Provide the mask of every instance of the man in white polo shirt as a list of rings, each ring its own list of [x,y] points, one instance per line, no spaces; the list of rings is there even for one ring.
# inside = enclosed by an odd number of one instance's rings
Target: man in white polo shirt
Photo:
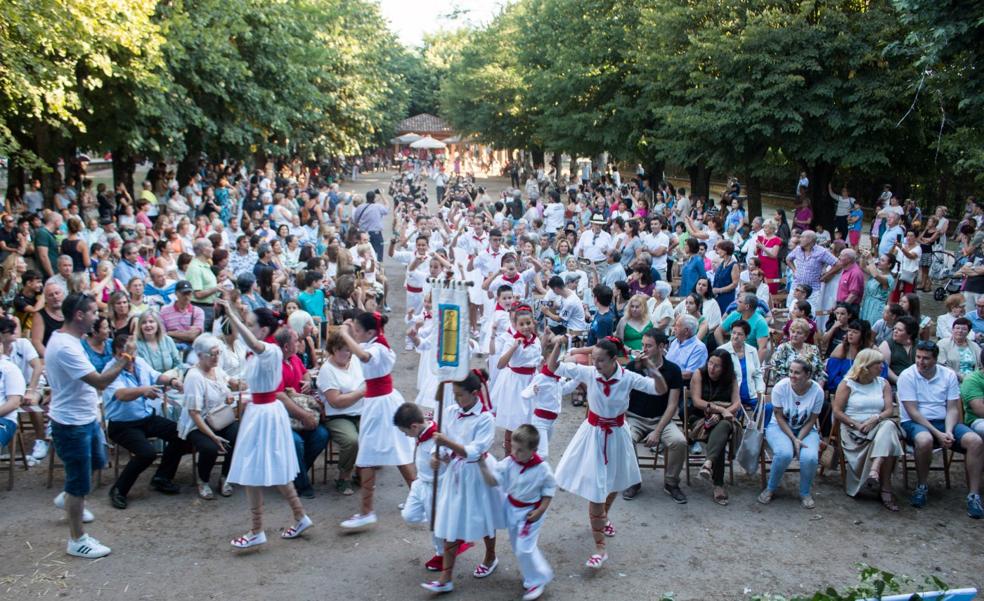
[[[960,392],[956,374],[948,367],[936,364],[940,348],[932,341],[917,342],[915,364],[903,370],[898,379],[898,391],[901,425],[907,440],[914,448],[918,484],[911,498],[912,507],[925,507],[928,496],[928,476],[933,447],[941,447],[965,454],[965,466],[968,481],[967,512],[969,517],[976,519],[984,517],[980,493],[981,470],[984,465],[984,440],[959,420]]]
[[[52,391],[49,414],[55,450],[65,467],[64,501],[71,535],[67,545],[67,553],[79,557],[95,559],[110,554],[110,549],[83,531],[84,497],[91,491],[91,472],[104,466],[106,462],[105,441],[99,424],[100,416],[98,389],[103,389],[115,380],[124,367],[124,361],[111,366],[100,374],[89,360],[81,344],[81,337],[90,331],[98,316],[98,312],[94,298],[75,292],[63,300],[62,309],[65,320],[63,326],[53,333],[47,344],[44,358],[47,381]],[[135,341],[131,338],[124,354],[131,356],[135,354]]]
[[[589,230],[582,233],[574,249],[574,254],[578,257],[587,259],[596,264],[604,261],[607,252],[614,248],[614,243],[611,235],[602,229],[606,222],[604,217],[601,213],[596,213],[591,217]]]

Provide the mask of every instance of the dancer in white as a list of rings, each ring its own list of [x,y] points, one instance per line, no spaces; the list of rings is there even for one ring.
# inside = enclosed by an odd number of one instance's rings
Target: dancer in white
[[[615,536],[615,528],[608,519],[608,513],[619,491],[641,482],[641,477],[631,436],[625,424],[625,413],[628,408],[630,390],[634,389],[650,394],[666,394],[667,386],[659,371],[649,364],[647,371],[649,377],[625,370],[618,364],[617,357],[625,354],[624,347],[610,339],[598,341],[592,351],[593,367],[558,362],[560,345],[554,346],[547,360],[547,367],[556,374],[585,384],[587,388],[588,415],[575,434],[560,460],[556,473],[557,483],[561,488],[588,500],[590,523],[596,551],[584,565],[597,570],[608,560],[605,537]]]
[[[244,378],[252,395],[241,421],[227,481],[244,486],[252,514],[252,527],[247,533],[231,541],[232,546],[243,549],[266,543],[266,536],[263,527],[263,487],[275,486],[287,500],[296,523],[282,531],[281,537],[285,539],[296,538],[314,524],[306,514],[292,482],[299,470],[288,413],[283,404],[277,400],[277,392],[282,389],[282,351],[274,340],[274,334],[281,325],[272,310],[261,308],[248,315],[245,325],[226,299],[218,301],[230,323],[254,355],[247,359]]]
[[[534,376],[531,383],[522,391],[521,396],[532,406],[532,417],[530,423],[537,431],[539,441],[536,450],[537,454],[545,460],[549,455],[549,442],[556,420],[561,412],[563,395],[571,392],[579,385],[576,381],[561,377],[550,370],[547,365],[542,365],[539,370]],[[562,345],[567,341],[561,336],[550,336],[548,329],[545,333],[549,353],[554,346]]]
[[[396,465],[409,488],[416,477],[413,461],[413,444],[392,422],[393,416],[404,400],[400,392],[394,389],[391,374],[397,357],[385,337],[383,329],[388,320],[382,314],[363,312],[341,329],[341,335],[356,358],[362,362],[362,368],[366,381],[366,390],[359,432],[359,447],[356,463],[360,475],[362,496],[360,513],[354,515],[340,524],[342,528],[350,530],[360,529],[373,525],[378,521],[373,508],[373,499],[375,483],[375,467]]]
[[[506,429],[504,440],[506,454],[511,453],[510,440],[511,431],[524,423],[529,423],[532,413],[530,403],[520,394],[532,381],[534,375],[542,360],[542,349],[536,334],[536,327],[531,308],[523,304],[515,308],[513,316],[513,327],[516,332],[511,341],[507,341],[501,336],[498,342],[504,342],[505,348],[498,360],[499,373],[492,387],[492,398],[495,402],[496,426]]]

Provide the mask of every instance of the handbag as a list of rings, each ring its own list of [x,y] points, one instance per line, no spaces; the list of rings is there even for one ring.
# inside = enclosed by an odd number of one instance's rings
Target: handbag
[[[764,411],[765,402],[760,399],[753,411],[752,417],[746,425],[742,434],[741,443],[736,453],[735,459],[748,474],[754,474],[758,467],[764,432]]]
[[[209,427],[214,432],[221,431],[233,423],[236,419],[235,405],[224,403],[208,413],[205,420]]]
[[[906,283],[914,283],[918,274],[918,270],[899,270],[899,281]]]
[[[708,442],[710,429],[706,424],[707,423],[705,418],[699,418],[695,420],[690,428],[689,435],[690,442]]]
[[[291,400],[301,408],[310,413],[316,418],[320,418],[321,412],[321,406],[320,402],[316,397],[309,395],[297,393],[288,393]],[[301,431],[305,429],[300,419],[292,417],[290,419],[291,429]]]

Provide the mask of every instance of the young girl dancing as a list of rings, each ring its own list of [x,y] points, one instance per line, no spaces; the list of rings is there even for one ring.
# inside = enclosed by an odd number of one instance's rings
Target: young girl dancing
[[[542,359],[541,345],[536,335],[536,328],[532,310],[528,305],[520,305],[515,310],[513,316],[513,328],[516,332],[510,342],[500,336],[499,341],[507,345],[498,360],[498,366],[501,371],[493,384],[491,395],[494,400],[496,416],[496,425],[505,429],[504,445],[507,455],[511,452],[511,431],[525,423],[529,423],[532,413],[529,401],[523,398],[521,393],[532,382],[534,374]]]
[[[400,392],[393,388],[391,373],[397,357],[385,338],[383,329],[388,319],[378,313],[363,312],[343,327],[340,334],[355,357],[361,361],[363,373],[366,379],[366,390],[359,432],[359,448],[355,462],[360,474],[362,499],[360,512],[341,523],[341,527],[348,530],[355,530],[373,525],[378,521],[373,509],[373,500],[376,466],[396,465],[409,488],[415,478],[412,442],[392,423],[393,416],[404,400]]]
[[[524,400],[532,405],[532,414],[530,425],[537,430],[539,442],[535,452],[544,460],[549,457],[549,442],[555,422],[561,412],[562,400],[563,395],[570,393],[578,386],[578,382],[560,376],[552,372],[545,363],[534,376],[529,386],[522,391],[521,395]],[[566,342],[564,337],[551,335],[549,330],[544,331],[547,353],[551,352],[554,346],[561,345]]]
[[[589,501],[589,517],[596,550],[585,564],[588,568],[600,569],[607,560],[605,536],[614,536],[616,530],[608,518],[608,513],[618,492],[642,481],[635,453],[634,445],[627,428],[623,427],[631,389],[651,394],[666,394],[667,386],[659,371],[650,365],[642,365],[649,377],[625,370],[618,363],[616,357],[624,354],[624,348],[618,340],[610,337],[597,343],[591,351],[593,366],[581,366],[568,363],[558,364],[560,344],[553,347],[547,361],[548,368],[557,375],[585,384],[587,388],[588,415],[575,434],[558,464],[556,479],[559,486]]]

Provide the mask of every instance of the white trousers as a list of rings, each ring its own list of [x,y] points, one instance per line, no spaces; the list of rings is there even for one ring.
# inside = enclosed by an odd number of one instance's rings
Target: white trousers
[[[549,457],[549,440],[556,420],[546,419],[533,415],[531,419],[531,423],[536,429],[540,435],[539,444],[537,450],[538,455],[545,460]]]
[[[410,489],[401,514],[405,522],[413,524],[429,524],[432,512],[432,483],[418,478],[412,482]],[[443,555],[444,547],[444,539],[431,534],[433,547],[436,555]]]
[[[530,524],[527,529],[526,515],[533,509],[531,507],[519,508],[507,504],[507,515],[508,531],[511,545],[524,580],[523,585],[526,589],[536,586],[544,586],[553,579],[553,570],[538,547],[539,534],[545,520],[545,514],[538,520]]]

